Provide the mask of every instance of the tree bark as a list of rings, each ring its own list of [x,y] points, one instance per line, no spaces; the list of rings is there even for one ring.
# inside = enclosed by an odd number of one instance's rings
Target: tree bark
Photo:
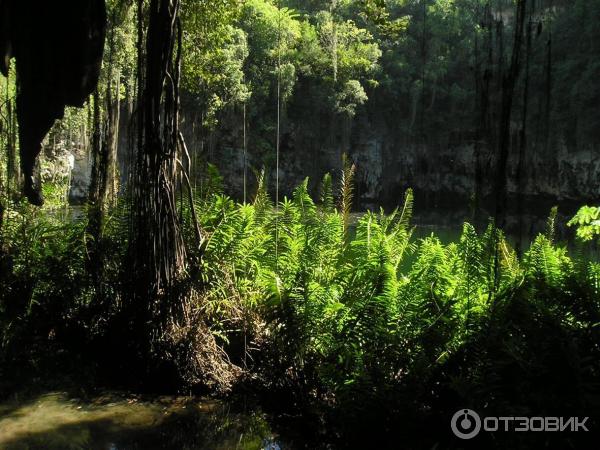
[[[520,69],[522,44],[524,31],[524,22],[527,0],[518,0],[513,46],[510,66],[508,72],[502,75],[502,96],[498,143],[498,154],[496,170],[497,175],[495,185],[496,200],[495,211],[495,220],[496,226],[501,227],[505,226],[507,195],[507,169],[510,146],[510,129],[515,86],[517,81]]]
[[[120,117],[120,73],[117,73],[114,80],[115,84],[114,92],[113,94],[112,80],[109,81],[109,86],[107,89],[107,119],[106,140],[105,144],[107,148],[107,170],[105,182],[106,189],[103,198],[104,205],[114,205],[118,192],[117,156],[119,135]]]
[[[135,299],[147,302],[152,317],[156,317],[166,311],[164,303],[167,294],[174,285],[184,267],[185,254],[176,207],[175,189],[177,177],[177,150],[178,146],[180,46],[174,59],[178,31],[180,27],[178,19],[180,0],[150,0],[148,14],[149,20],[145,45],[145,56],[146,62],[143,79],[139,76],[138,84],[141,93],[138,122],[139,130],[137,166],[133,186],[133,201],[134,227],[131,242],[134,290]],[[138,0],[138,12],[143,10],[143,0]]]
[[[520,257],[522,249],[523,227],[523,206],[524,200],[523,191],[525,187],[523,178],[525,161],[525,155],[527,144],[527,127],[528,113],[529,91],[530,62],[532,31],[532,22],[530,17],[527,27],[526,38],[526,63],[523,95],[522,118],[522,123],[520,131],[519,148],[519,153],[516,178],[517,184],[517,206],[518,228],[518,233],[517,252]]]
[[[492,134],[490,131],[490,86],[493,74],[493,19],[491,11],[491,5],[489,1],[484,8],[482,20],[483,25],[486,30],[485,48],[483,49],[485,54],[485,62],[479,62],[479,53],[478,42],[476,39],[476,57],[478,61],[477,65],[476,80],[477,104],[479,112],[476,141],[474,150],[475,156],[475,186],[473,212],[473,220],[476,225],[483,223],[482,210],[481,206],[483,194],[483,180],[482,151],[485,146],[491,147],[492,143]]]

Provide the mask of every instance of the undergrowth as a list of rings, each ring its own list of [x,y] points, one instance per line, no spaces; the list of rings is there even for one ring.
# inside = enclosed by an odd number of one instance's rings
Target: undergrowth
[[[188,272],[184,316],[171,328],[173,347],[165,353],[177,365],[182,383],[194,384],[222,378],[227,386],[244,382],[299,411],[318,411],[339,434],[327,439],[359,439],[370,426],[408,442],[442,442],[450,436],[427,433],[427,423],[445,423],[455,410],[466,406],[491,415],[597,415],[598,403],[600,296],[600,265],[554,241],[554,215],[550,216],[547,233],[539,235],[520,259],[493,223],[480,233],[467,222],[458,241],[445,245],[435,235],[414,240],[411,218],[414,197],[409,189],[400,208],[390,213],[366,212],[354,223],[350,223],[351,169],[349,178],[336,195],[329,175],[323,179],[319,203],[309,196],[307,180],[277,206],[267,195],[264,176],[260,176],[256,196],[250,204],[239,204],[218,192],[197,197],[194,203],[204,239],[198,248],[188,204],[181,204],[188,254],[194,266]],[[86,214],[67,222],[21,204],[9,211],[3,226],[0,283],[0,376],[5,376],[21,361],[46,371],[41,353],[79,343],[78,351],[86,353],[86,343],[100,342],[126,302],[122,292],[129,222],[125,200],[110,213],[102,230],[103,276],[101,289],[89,274],[89,249],[93,238],[87,234]],[[510,445],[526,444],[524,436]]]

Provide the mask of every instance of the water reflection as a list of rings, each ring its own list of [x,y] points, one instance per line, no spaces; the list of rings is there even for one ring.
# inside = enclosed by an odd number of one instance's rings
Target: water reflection
[[[257,412],[235,413],[229,405],[219,401],[181,397],[158,397],[150,399],[112,393],[85,400],[71,398],[65,393],[50,393],[26,402],[13,401],[0,404],[0,448],[5,450],[54,449],[66,450],[91,449],[112,450],[157,449],[258,449],[279,450],[283,448],[275,435],[271,431],[263,414]]]

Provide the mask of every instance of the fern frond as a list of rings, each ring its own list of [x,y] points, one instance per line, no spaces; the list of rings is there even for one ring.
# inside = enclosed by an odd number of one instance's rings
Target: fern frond
[[[331,212],[334,208],[334,202],[333,187],[332,178],[330,173],[326,173],[323,177],[320,187],[320,200],[322,207],[325,212]]]
[[[558,208],[559,207],[555,206],[551,208],[551,211],[547,220],[546,227],[546,235],[547,239],[551,242],[554,242],[556,232],[555,227],[556,219],[558,212]]]
[[[353,165],[344,153],[343,158],[343,162],[342,175],[340,189],[340,199],[339,210],[343,218],[344,232],[347,235],[350,223],[350,216],[352,208],[354,185],[354,177],[356,168],[354,164]]]
[[[403,205],[402,209],[398,223],[399,227],[407,231],[409,229],[412,218],[413,210],[414,196],[412,188],[408,188],[405,193]]]

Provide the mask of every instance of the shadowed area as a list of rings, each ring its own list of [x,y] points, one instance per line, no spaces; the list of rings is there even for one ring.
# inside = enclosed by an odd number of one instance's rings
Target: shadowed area
[[[237,448],[242,449],[279,448],[263,416],[252,412],[242,413],[232,411],[228,405],[217,401],[165,396],[149,398],[111,393],[84,400],[72,398],[65,393],[56,392],[42,395],[25,402],[11,401],[0,405],[0,449],[123,449],[196,448],[224,449]]]
[[[41,143],[56,120],[63,118],[65,106],[81,107],[96,87],[100,74],[106,29],[106,8],[104,0],[65,0],[36,3],[36,12],[31,14],[31,4],[18,0],[0,0],[0,73],[8,77],[11,57],[15,57],[18,87],[17,94],[17,114],[19,125],[21,168],[25,179],[24,192],[31,204],[39,205],[43,204],[39,183],[35,180],[34,171],[36,160],[41,150]]]

